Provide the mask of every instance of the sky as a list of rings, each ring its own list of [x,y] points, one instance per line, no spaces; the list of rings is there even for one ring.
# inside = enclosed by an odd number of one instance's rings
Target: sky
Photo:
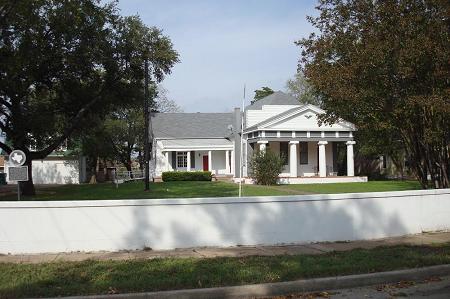
[[[286,81],[295,75],[300,54],[300,48],[293,42],[307,36],[314,30],[306,19],[306,15],[315,15],[315,0],[229,0],[225,1],[201,0],[120,0],[118,5],[122,15],[139,15],[147,26],[155,26],[163,30],[164,34],[169,36],[180,56],[180,61],[161,84],[168,90],[169,98],[175,101],[186,112],[227,112],[242,105],[245,84],[246,87],[246,106],[254,96],[254,90],[266,86],[276,90],[285,90]]]

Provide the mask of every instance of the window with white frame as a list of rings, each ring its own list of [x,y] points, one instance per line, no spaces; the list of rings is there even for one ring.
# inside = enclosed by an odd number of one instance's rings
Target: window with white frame
[[[299,147],[300,145],[300,164],[304,165],[307,164],[308,164],[308,143],[306,142],[300,142]]]
[[[177,155],[177,168],[186,168],[187,166],[187,152],[177,152],[176,157]]]
[[[280,157],[282,160],[284,164],[284,165],[288,165],[289,149],[288,151],[289,146],[288,142],[280,142]]]

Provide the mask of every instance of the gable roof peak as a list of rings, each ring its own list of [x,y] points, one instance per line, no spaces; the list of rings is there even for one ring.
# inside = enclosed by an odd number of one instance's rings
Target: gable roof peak
[[[294,97],[284,92],[280,91],[277,91],[261,99],[256,101],[252,104],[247,106],[245,110],[261,110],[263,105],[295,105],[302,106],[302,104]]]

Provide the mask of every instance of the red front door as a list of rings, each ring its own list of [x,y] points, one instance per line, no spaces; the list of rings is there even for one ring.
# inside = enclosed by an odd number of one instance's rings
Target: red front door
[[[207,156],[203,156],[203,171],[208,171],[209,167],[208,162],[208,156],[206,155]]]

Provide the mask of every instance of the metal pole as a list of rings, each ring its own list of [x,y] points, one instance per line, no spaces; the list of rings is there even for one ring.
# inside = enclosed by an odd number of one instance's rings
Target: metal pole
[[[144,90],[144,114],[145,130],[144,143],[144,147],[145,179],[144,177],[145,185],[145,191],[148,191],[150,189],[149,178],[149,160],[150,156],[149,147],[149,89],[148,91],[149,85],[149,72],[148,67],[149,69],[148,61],[149,60],[145,59],[145,74],[144,85],[145,83]]]
[[[245,97],[246,87],[244,83],[244,93],[242,101],[242,111],[240,117],[241,115],[241,127],[240,150],[240,160],[239,167],[240,165],[239,174],[239,189],[238,196],[241,197],[242,195],[242,186],[243,166],[243,131],[244,127],[245,107]]]
[[[20,183],[18,180],[17,185],[18,189],[17,187],[18,191],[18,201],[20,201],[21,194],[19,193],[21,192],[20,189]]]

